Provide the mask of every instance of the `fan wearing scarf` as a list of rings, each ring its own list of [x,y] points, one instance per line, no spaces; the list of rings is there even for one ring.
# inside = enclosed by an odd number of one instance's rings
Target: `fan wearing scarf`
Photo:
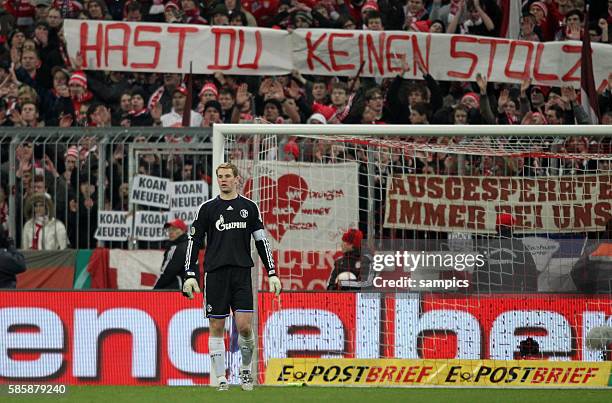
[[[25,224],[22,233],[22,249],[31,250],[62,250],[67,248],[68,241],[66,229],[63,223],[54,217],[54,204],[49,195],[45,193],[35,193],[26,200],[25,209],[25,214],[29,219]]]

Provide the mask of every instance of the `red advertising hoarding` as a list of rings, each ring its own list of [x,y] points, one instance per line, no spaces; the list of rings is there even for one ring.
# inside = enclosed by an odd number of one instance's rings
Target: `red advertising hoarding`
[[[370,358],[516,359],[517,341],[532,335],[538,342],[544,359],[601,361],[598,352],[584,349],[583,338],[590,328],[612,323],[612,300],[607,296],[547,295],[485,295],[466,297],[430,294],[413,294],[397,297],[335,292],[314,293],[297,292],[283,294],[279,303],[271,294],[261,294],[258,321],[260,382],[264,381],[265,366],[268,359],[295,357]],[[0,383],[20,381],[76,384],[183,385],[208,383],[209,361],[207,344],[208,322],[203,316],[201,295],[194,301],[186,300],[179,292],[12,292],[0,292]],[[227,339],[229,368],[238,368],[240,354],[235,347],[235,336]]]

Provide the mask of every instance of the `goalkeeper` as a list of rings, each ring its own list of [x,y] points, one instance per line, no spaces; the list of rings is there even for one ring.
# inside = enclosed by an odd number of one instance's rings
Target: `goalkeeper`
[[[238,170],[235,165],[226,163],[218,166],[216,172],[220,195],[206,202],[200,206],[191,228],[187,247],[183,291],[184,295],[192,300],[194,292],[200,292],[197,279],[199,278],[197,256],[206,236],[207,242],[205,257],[205,312],[210,324],[209,350],[212,370],[216,373],[220,390],[228,390],[228,383],[226,378],[225,349],[223,335],[226,317],[233,311],[239,334],[238,339],[242,360],[240,374],[242,390],[253,390],[253,381],[250,367],[255,346],[252,328],[253,310],[253,296],[251,278],[251,269],[254,265],[251,256],[250,237],[254,238],[258,253],[268,273],[270,288],[278,296],[281,291],[281,284],[275,269],[269,242],[266,237],[264,227],[258,207],[254,202],[238,194],[237,189],[239,179]]]

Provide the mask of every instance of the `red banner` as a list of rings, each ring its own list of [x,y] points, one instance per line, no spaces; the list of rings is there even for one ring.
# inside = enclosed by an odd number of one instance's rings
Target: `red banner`
[[[229,74],[266,75],[289,74],[293,68],[305,74],[344,76],[355,76],[363,63],[362,75],[368,77],[392,77],[400,73],[404,62],[410,66],[405,78],[422,78],[416,63],[419,59],[436,80],[474,81],[478,73],[485,75],[490,81],[516,83],[530,77],[536,84],[580,87],[581,45],[576,41],[543,43],[464,35],[435,34],[399,31],[360,31],[309,29],[299,29],[292,32],[271,29],[244,27],[219,27],[150,23],[66,20],[64,26],[70,57],[74,57],[79,51],[85,59],[84,69],[129,71],[186,72],[192,61],[195,74],[211,74],[216,70]],[[595,85],[603,89],[607,84],[608,73],[612,70],[612,49],[606,44],[592,44]],[[189,49],[202,49],[202,52],[189,52]]]
[[[396,298],[350,293],[285,293],[278,304],[271,294],[261,294],[259,298],[259,371],[264,374],[266,362],[272,358],[301,357],[371,358],[516,359],[518,341],[530,336],[538,341],[544,359],[601,361],[600,352],[585,350],[584,335],[593,327],[612,324],[612,301],[609,296],[596,297],[547,295],[498,295],[461,298],[447,295],[408,295]],[[207,352],[208,321],[203,317],[201,295],[194,301],[187,300],[177,292],[37,292],[3,291],[0,297],[0,383],[22,381],[76,384],[183,385],[208,383],[210,361]],[[226,340],[231,378],[235,382],[240,359],[233,337]]]

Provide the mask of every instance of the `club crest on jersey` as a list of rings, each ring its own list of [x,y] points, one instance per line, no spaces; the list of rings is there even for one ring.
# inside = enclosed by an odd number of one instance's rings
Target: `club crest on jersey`
[[[209,311],[209,314],[212,310],[212,306],[209,304],[207,304],[206,309],[208,313]]]
[[[195,234],[195,227],[192,226],[190,230],[191,237],[192,236],[196,235]]]
[[[248,211],[246,209],[242,209],[240,212],[240,216],[243,218],[247,218],[248,216]]]
[[[230,230],[235,229],[246,229],[247,227],[247,223],[245,222],[231,222],[225,223],[223,215],[220,215],[220,218],[216,221],[215,225],[217,230],[220,231]]]

